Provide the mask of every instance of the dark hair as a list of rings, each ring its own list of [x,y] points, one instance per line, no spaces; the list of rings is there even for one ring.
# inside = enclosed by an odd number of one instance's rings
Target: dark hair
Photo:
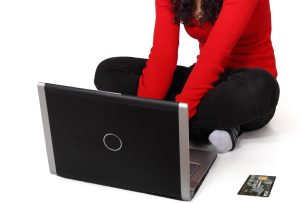
[[[196,8],[195,0],[170,0],[172,5],[172,10],[175,14],[174,19],[174,23],[179,24],[177,23],[182,23],[189,26],[195,24],[190,20],[192,20]],[[200,15],[200,17],[199,22],[201,26],[206,22],[211,22],[209,23],[214,24],[218,16],[222,6],[223,2],[223,0],[201,0],[201,12],[196,15]]]

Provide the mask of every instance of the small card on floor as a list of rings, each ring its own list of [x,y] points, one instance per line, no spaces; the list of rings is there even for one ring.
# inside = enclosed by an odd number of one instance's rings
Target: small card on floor
[[[260,196],[263,197],[269,197],[272,188],[275,180],[276,178],[276,176],[256,175],[249,175],[249,176],[243,185],[238,193],[240,195]]]

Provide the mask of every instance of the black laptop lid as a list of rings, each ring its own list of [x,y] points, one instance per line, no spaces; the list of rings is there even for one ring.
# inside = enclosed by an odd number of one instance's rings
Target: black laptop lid
[[[56,170],[57,175],[69,178],[148,193],[181,199],[180,180],[179,138],[178,129],[178,103],[174,102],[148,99],[126,95],[121,95],[59,85],[45,83],[45,91]]]

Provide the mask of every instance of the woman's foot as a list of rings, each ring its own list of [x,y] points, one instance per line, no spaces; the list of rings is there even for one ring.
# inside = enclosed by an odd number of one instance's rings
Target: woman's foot
[[[240,126],[236,126],[238,127],[233,127],[228,129],[220,130],[215,130],[211,133],[210,134],[208,138],[210,142],[215,148],[218,153],[223,153],[234,150],[234,149],[236,146],[238,137],[240,133]]]

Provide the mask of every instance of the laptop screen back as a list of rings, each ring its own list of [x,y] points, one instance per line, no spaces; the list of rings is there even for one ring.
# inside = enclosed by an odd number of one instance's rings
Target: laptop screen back
[[[177,198],[181,200],[180,181],[179,131],[178,126],[178,103],[148,99],[126,95],[119,95],[84,89],[64,86],[46,83],[44,88],[47,106],[56,170],[57,175],[64,177],[96,183],[110,186]]]

